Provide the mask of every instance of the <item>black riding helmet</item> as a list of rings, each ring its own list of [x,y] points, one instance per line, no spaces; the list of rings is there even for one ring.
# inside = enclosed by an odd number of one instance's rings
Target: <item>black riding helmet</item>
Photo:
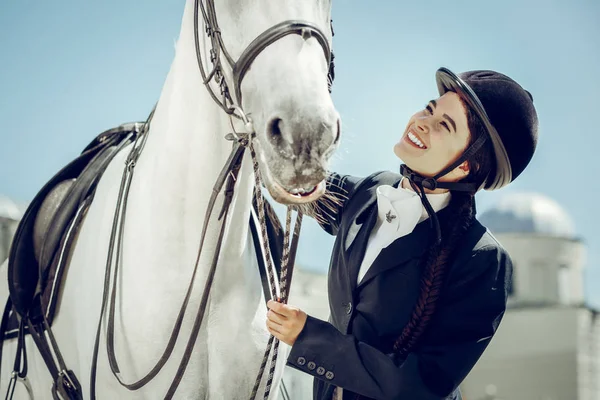
[[[432,190],[438,188],[474,192],[480,189],[493,190],[506,186],[520,175],[532,159],[537,144],[538,128],[538,119],[531,94],[506,75],[493,71],[485,70],[469,71],[457,75],[445,68],[440,68],[436,73],[436,79],[440,96],[449,91],[457,93],[468,107],[480,120],[487,134],[483,135],[470,145],[460,157],[433,177],[423,177],[403,164],[400,169],[402,175],[419,189],[422,201],[431,218],[435,216],[425,196],[424,188]],[[495,164],[480,188],[474,183],[450,182],[438,182],[437,180],[453,170],[478,151],[487,140],[491,141],[494,151]],[[436,217],[432,219],[436,226],[436,231],[439,242],[440,238],[439,224]]]

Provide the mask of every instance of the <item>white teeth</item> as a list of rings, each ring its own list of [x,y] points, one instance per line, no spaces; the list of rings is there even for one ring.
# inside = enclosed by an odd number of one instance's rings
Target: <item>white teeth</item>
[[[295,188],[287,191],[291,194],[294,195],[301,195],[303,194],[312,192],[315,188],[314,187],[309,189],[301,188]]]
[[[305,192],[306,191],[302,188],[296,188],[289,190],[290,195],[291,194],[304,194]]]
[[[421,148],[425,148],[424,144],[411,132],[408,132],[408,137],[411,141],[412,142]]]

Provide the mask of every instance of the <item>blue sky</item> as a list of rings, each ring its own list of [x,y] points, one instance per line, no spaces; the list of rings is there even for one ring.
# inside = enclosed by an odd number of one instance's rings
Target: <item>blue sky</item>
[[[363,175],[382,169],[397,169],[398,161],[390,150],[410,115],[436,94],[434,71],[442,65],[457,71],[473,69],[494,69],[513,77],[533,93],[540,120],[540,138],[537,152],[528,170],[512,185],[500,192],[477,195],[480,212],[490,207],[504,194],[520,191],[541,192],[563,205],[573,218],[577,233],[588,246],[586,285],[589,302],[600,307],[600,237],[594,229],[600,221],[595,207],[600,191],[597,149],[600,144],[597,97],[600,90],[600,2],[593,0],[505,0],[501,2],[463,1],[374,1],[340,0],[334,2],[336,73],[333,98],[343,118],[344,138],[332,168],[339,172]],[[147,0],[142,3],[132,0],[92,2],[57,0],[50,2],[0,1],[0,193],[22,202],[28,201],[53,173],[74,157],[97,133],[126,121],[145,119],[159,94],[174,54],[184,1]],[[298,263],[314,269],[326,270],[332,241],[311,222],[304,224]]]

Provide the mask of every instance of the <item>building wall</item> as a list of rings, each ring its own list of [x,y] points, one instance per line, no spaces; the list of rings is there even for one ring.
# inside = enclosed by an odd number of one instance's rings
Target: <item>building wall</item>
[[[600,315],[596,312],[589,310],[580,314],[579,323],[579,343],[577,355],[578,363],[579,395],[580,394],[579,400],[596,400],[600,399]]]
[[[584,303],[583,269],[585,264],[585,247],[583,243],[577,240],[527,234],[496,234],[498,241],[508,250],[514,265],[513,280],[513,295],[509,302],[510,305],[525,304],[553,304],[580,305]]]
[[[512,309],[508,310],[495,336],[479,361],[462,385],[465,400],[481,400],[491,398],[485,397],[486,389],[493,385],[498,396],[493,398],[511,400],[596,400],[600,397],[590,397],[591,390],[596,390],[598,379],[581,372],[597,366],[598,354],[589,354],[589,326],[592,312],[584,308],[543,308]]]
[[[8,219],[0,217],[0,264],[2,264],[8,257],[11,242],[17,227],[18,222]]]

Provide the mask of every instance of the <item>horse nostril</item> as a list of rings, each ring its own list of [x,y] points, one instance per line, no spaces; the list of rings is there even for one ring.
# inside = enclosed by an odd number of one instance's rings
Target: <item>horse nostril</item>
[[[341,135],[341,122],[339,118],[338,118],[336,126],[336,133],[335,138],[333,143],[334,145],[338,143],[340,139]]]
[[[279,143],[282,137],[282,125],[283,121],[279,118],[274,118],[268,123],[267,133],[269,137],[273,142],[278,143]]]

